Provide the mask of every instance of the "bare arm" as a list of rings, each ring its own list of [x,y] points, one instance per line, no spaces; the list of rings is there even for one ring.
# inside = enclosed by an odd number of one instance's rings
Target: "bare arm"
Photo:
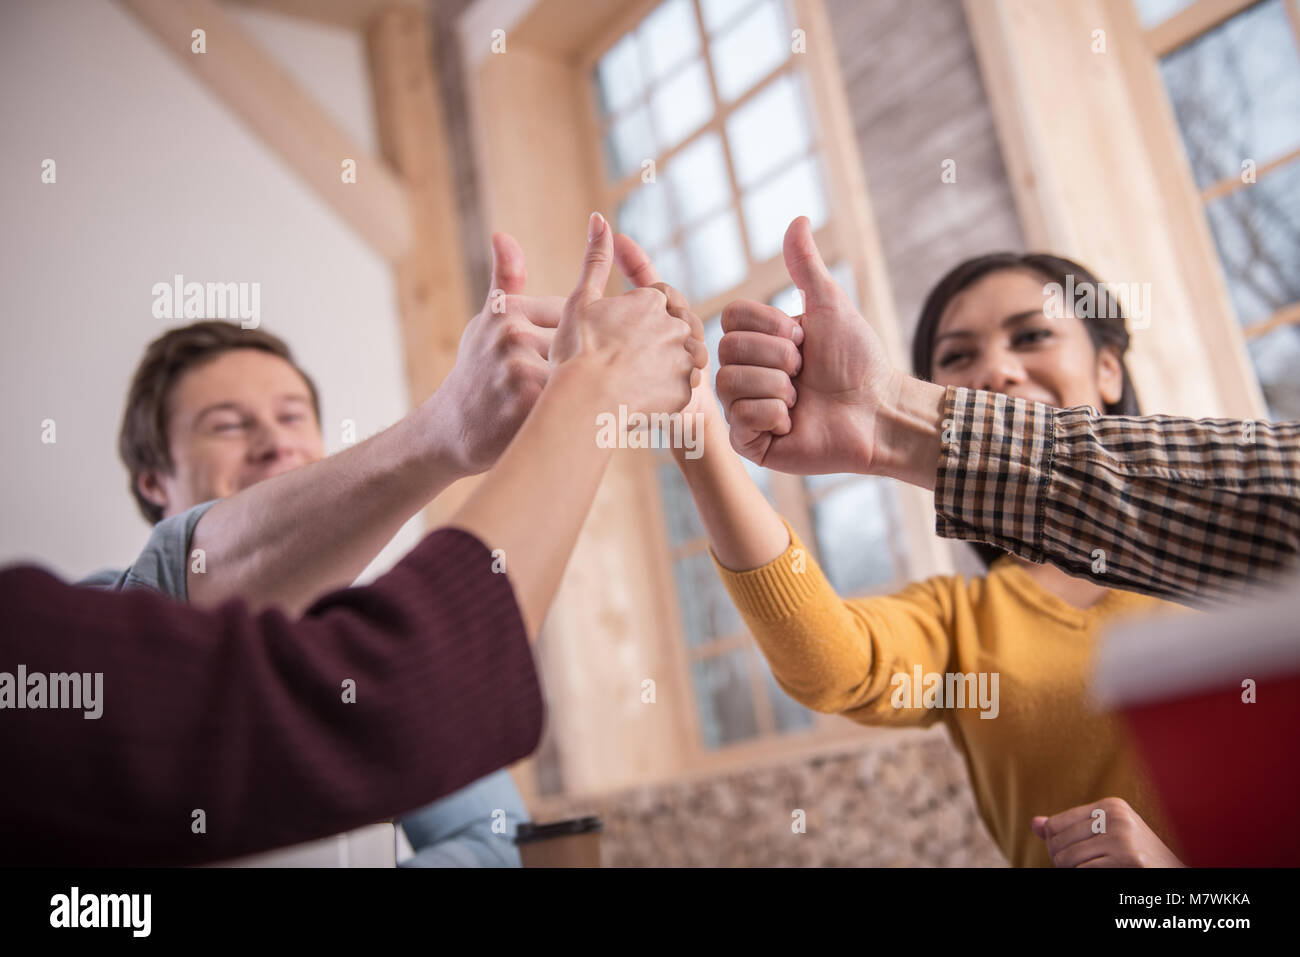
[[[213,505],[195,525],[190,547],[206,553],[202,573],[188,560],[185,574],[190,603],[200,607],[212,607],[239,596],[255,610],[274,604],[295,615],[323,592],[350,584],[408,519],[457,479],[489,468],[513,436],[546,383],[548,349],[564,300],[560,297],[527,297],[520,294],[526,277],[523,254],[510,236],[494,235],[493,285],[482,311],[470,322],[462,339],[456,365],[436,393],[404,419],[373,438],[319,462],[259,483]]]
[[[565,307],[552,351],[553,373],[531,416],[496,466],[449,522],[502,552],[529,634],[535,637],[559,583],[566,559],[573,547],[612,452],[597,443],[597,417],[625,403],[631,411],[659,412],[680,410],[686,404],[707,360],[707,349],[688,324],[670,314],[663,293],[642,288],[618,297],[601,299],[612,264],[612,231],[604,220],[593,213],[582,277]]]
[[[718,561],[726,568],[739,571],[757,568],[779,556],[791,543],[784,523],[748,473],[739,455],[730,446],[726,421],[705,375],[693,390],[691,400],[683,415],[697,415],[700,456],[689,459],[685,449],[675,448],[671,451],[690,491]],[[615,257],[622,272],[638,287],[660,287],[667,295],[670,310],[693,323],[703,335],[702,326],[679,291],[660,283],[660,277],[647,255],[630,237],[620,234],[615,239]],[[797,360],[796,322],[773,308],[774,321],[785,325],[778,332],[790,340],[788,353]],[[723,324],[726,329],[729,320],[724,312]]]

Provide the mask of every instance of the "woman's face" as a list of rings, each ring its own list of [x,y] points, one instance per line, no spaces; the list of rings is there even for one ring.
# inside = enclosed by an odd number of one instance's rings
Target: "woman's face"
[[[984,276],[954,297],[941,316],[935,334],[931,374],[934,383],[991,391],[1063,408],[1088,405],[1101,411],[1106,404],[1119,401],[1122,389],[1122,367],[1116,350],[1109,346],[1096,351],[1083,323],[1067,308],[1065,316],[1050,319],[1044,312],[1046,280],[1032,270],[1001,270]]]

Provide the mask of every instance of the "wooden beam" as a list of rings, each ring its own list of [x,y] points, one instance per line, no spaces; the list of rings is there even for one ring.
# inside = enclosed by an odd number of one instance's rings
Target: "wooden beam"
[[[226,0],[226,2],[264,9],[282,15],[302,18],[329,25],[360,31],[364,30],[375,16],[384,8],[395,5],[407,5],[419,10],[425,10],[428,0]]]
[[[395,261],[406,254],[411,245],[412,229],[405,188],[389,169],[346,134],[232,21],[220,4],[210,0],[118,0],[121,5],[139,19],[160,41],[299,175],[380,254]],[[206,53],[192,53],[192,30],[205,30]],[[343,160],[356,161],[356,183],[342,182]]]
[[[441,101],[433,69],[430,27],[426,14],[402,4],[383,9],[365,32],[382,156],[399,172],[407,186],[414,239],[408,254],[396,261],[396,278],[409,393],[412,405],[420,403],[438,387],[455,362],[459,339],[469,318],[476,310],[469,293],[451,161],[444,125]],[[440,498],[440,512],[453,499]]]
[[[1152,53],[1159,58],[1188,43],[1261,0],[1200,0],[1147,31],[1147,44]]]

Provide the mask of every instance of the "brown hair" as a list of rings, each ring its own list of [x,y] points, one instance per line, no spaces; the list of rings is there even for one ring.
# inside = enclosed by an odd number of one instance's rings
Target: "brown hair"
[[[1007,270],[1029,271],[1063,287],[1067,286],[1067,276],[1074,276],[1073,286],[1091,284],[1096,294],[1096,308],[1092,317],[1080,317],[1096,351],[1108,345],[1114,348],[1119,358],[1122,380],[1121,395],[1116,403],[1107,403],[1102,411],[1108,415],[1141,415],[1138,401],[1124,358],[1130,339],[1122,310],[1104,285],[1088,270],[1072,260],[1048,254],[999,252],[966,260],[949,271],[930,291],[922,308],[912,342],[913,373],[924,380],[930,380],[934,355],[935,337],[944,311],[957,294],[991,273]],[[987,566],[1006,552],[986,543],[970,542]]]
[[[169,401],[172,388],[185,372],[212,360],[223,353],[239,349],[256,349],[276,356],[291,364],[307,384],[318,425],[321,419],[317,389],[311,378],[297,365],[287,344],[276,336],[259,328],[247,329],[230,322],[206,320],[168,330],[149,344],[134,374],[129,388],[118,442],[119,454],[129,473],[129,488],[141,512],[148,521],[155,524],[163,518],[163,508],[144,497],[138,487],[138,476],[149,469],[169,473],[173,468],[168,435]]]

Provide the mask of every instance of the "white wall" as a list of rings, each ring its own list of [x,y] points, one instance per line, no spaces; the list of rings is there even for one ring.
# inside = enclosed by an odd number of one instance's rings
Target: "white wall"
[[[151,287],[179,273],[194,281],[261,282],[261,326],[286,339],[321,390],[327,449],[338,450],[341,420],[352,418],[362,438],[397,420],[408,409],[391,269],[128,14],[107,0],[6,0],[0,6],[0,284],[0,564],[33,560],[69,577],[131,562],[150,529],[136,511],[115,447],[128,379],[147,342],[175,322],[153,318]],[[240,8],[232,14],[357,140],[373,151],[375,138],[363,45],[347,31]],[[418,522],[411,522],[370,571],[384,567],[418,540]],[[57,162],[57,184],[41,183],[41,163],[48,157]],[[55,419],[57,443],[41,444],[41,421]]]

